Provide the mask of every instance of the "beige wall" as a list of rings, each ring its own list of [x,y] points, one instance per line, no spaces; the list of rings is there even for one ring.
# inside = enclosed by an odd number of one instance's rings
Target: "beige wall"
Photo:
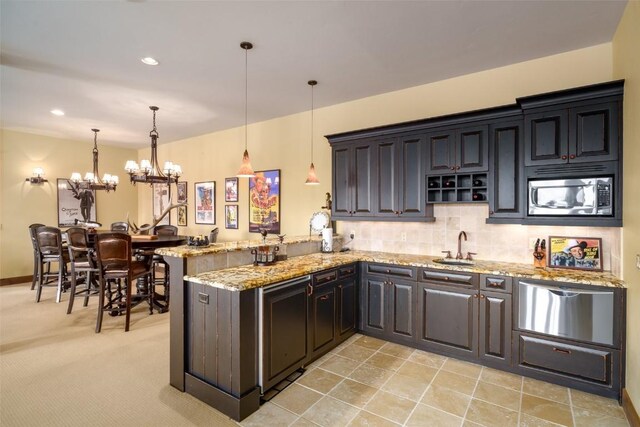
[[[56,178],[67,178],[74,170],[83,174],[92,169],[92,140],[90,132],[87,141],[72,141],[6,130],[0,130],[1,175],[0,192],[0,219],[2,220],[0,232],[0,278],[8,278],[28,275],[32,273],[32,251],[28,233],[28,225],[36,222],[57,226],[57,201]],[[97,220],[105,224],[124,219],[129,211],[132,218],[137,218],[137,192],[127,181],[123,170],[126,159],[136,157],[136,150],[99,145],[100,159],[99,167],[102,174],[106,172],[118,175],[121,179],[121,183],[115,193],[99,191],[97,195]],[[32,185],[25,180],[36,165],[44,168],[48,182],[43,185]]]
[[[624,176],[623,241],[623,276],[628,286],[627,319],[628,330],[627,337],[627,369],[626,386],[631,399],[637,411],[640,411],[640,335],[638,329],[640,322],[640,272],[636,267],[636,257],[640,252],[640,194],[638,187],[640,180],[640,169],[638,165],[640,157],[640,2],[632,1],[628,4],[613,41],[613,64],[614,78],[625,78],[624,121],[624,156],[623,160]]]
[[[324,205],[325,193],[330,191],[331,177],[330,148],[323,136],[328,134],[470,110],[514,103],[517,97],[611,80],[611,43],[592,47],[459,77],[315,110],[315,141],[314,160],[321,185],[314,187],[304,186],[310,156],[309,139],[310,113],[306,112],[250,125],[248,136],[250,153],[254,170],[277,169],[282,169],[282,232],[292,236],[308,233],[308,222],[311,214]],[[240,230],[224,230],[224,201],[222,189],[225,177],[234,176],[240,164],[244,143],[242,127],[161,145],[159,151],[160,161],[170,160],[181,165],[189,185],[188,227],[180,232],[191,234],[207,234],[212,226],[194,225],[193,183],[197,181],[216,180],[217,225],[220,229],[219,241],[257,238],[257,234],[249,235],[247,222],[248,204],[248,183],[245,178],[240,180]],[[140,186],[139,218],[142,223],[152,219],[151,192],[148,186]],[[319,78],[319,84],[316,88],[316,99],[321,101],[324,82],[320,76],[308,76]],[[302,98],[309,95],[302,80],[300,93]],[[148,158],[148,149],[139,151],[139,159]],[[158,119],[158,129],[162,137],[162,115]],[[527,241],[518,241],[517,245],[526,248]],[[171,220],[175,225],[175,212]]]

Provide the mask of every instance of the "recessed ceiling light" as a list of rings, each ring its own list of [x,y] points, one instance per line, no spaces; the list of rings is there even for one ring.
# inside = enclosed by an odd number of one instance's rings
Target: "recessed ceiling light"
[[[50,111],[51,113],[52,114],[58,116],[63,116],[65,115],[64,111],[63,111],[59,109],[54,109]]]
[[[150,65],[158,65],[159,63],[157,60],[151,57],[145,57],[140,60],[145,64]]]

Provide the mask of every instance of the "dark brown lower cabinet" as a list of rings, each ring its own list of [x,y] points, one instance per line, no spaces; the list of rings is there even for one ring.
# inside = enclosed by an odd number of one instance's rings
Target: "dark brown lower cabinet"
[[[363,276],[361,283],[360,329],[367,334],[395,342],[406,343],[411,343],[415,342],[416,326],[415,320],[416,310],[416,293],[417,283],[413,281],[384,276]]]
[[[418,342],[422,348],[428,351],[433,351],[461,356],[468,359],[476,357],[478,346],[478,289],[442,285],[433,283],[419,283],[418,317],[420,321]]]
[[[313,358],[328,351],[334,346],[337,339],[337,310],[337,289],[335,281],[327,284],[313,287],[313,292],[310,296],[310,303],[308,327],[309,327],[309,357]]]
[[[512,318],[512,295],[504,293],[481,291],[479,298],[479,358],[492,363],[502,364],[509,364],[511,359],[511,340]]]
[[[356,277],[341,280],[336,287],[338,306],[337,335],[338,341],[341,342],[353,334],[354,334],[357,328],[358,287]]]

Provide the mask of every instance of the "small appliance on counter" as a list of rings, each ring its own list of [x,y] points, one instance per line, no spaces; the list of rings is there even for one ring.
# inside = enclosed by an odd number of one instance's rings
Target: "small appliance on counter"
[[[209,240],[207,236],[203,236],[201,235],[199,236],[188,236],[187,241],[187,245],[190,246],[201,247],[205,247],[209,246]]]
[[[261,235],[262,235],[263,239],[262,245],[259,245],[258,247],[251,250],[251,255],[252,253],[254,259],[253,264],[255,266],[259,265],[262,266],[273,264],[277,261],[277,254],[279,251],[279,245],[270,245],[266,244],[266,237],[268,233],[268,229],[263,228],[259,230]],[[282,235],[282,240],[284,237]]]
[[[287,235],[278,235],[279,243],[280,243],[278,253],[276,256],[276,261],[280,261],[285,260],[288,258],[287,253],[287,246],[284,242],[284,237]]]

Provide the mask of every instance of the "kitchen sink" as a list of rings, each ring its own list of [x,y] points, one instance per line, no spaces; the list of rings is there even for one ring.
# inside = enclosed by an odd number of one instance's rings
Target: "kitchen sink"
[[[447,258],[438,258],[440,259],[435,259],[434,262],[437,263],[446,265],[465,266],[470,266],[475,265],[475,262],[473,261],[461,259]]]

